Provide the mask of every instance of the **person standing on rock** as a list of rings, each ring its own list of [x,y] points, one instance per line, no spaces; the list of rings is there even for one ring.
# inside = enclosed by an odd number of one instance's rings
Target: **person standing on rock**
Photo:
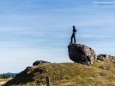
[[[73,43],[73,37],[74,39],[74,43],[76,43],[76,33],[77,31],[74,25],[73,28],[73,32],[71,38],[71,43]]]

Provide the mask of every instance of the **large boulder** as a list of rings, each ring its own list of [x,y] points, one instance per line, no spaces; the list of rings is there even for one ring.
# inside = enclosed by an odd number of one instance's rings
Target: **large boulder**
[[[79,44],[75,44],[71,43],[68,45],[68,49],[69,57],[70,59],[75,62],[81,63],[85,64],[84,63],[88,64],[86,63],[91,64],[97,59],[97,57],[95,51],[91,48],[84,45]]]

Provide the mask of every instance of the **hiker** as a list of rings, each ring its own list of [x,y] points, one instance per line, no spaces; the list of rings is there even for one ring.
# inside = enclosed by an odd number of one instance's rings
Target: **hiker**
[[[71,43],[73,43],[73,37],[74,39],[74,43],[76,43],[76,33],[77,31],[74,25],[73,28],[73,32],[71,38]]]

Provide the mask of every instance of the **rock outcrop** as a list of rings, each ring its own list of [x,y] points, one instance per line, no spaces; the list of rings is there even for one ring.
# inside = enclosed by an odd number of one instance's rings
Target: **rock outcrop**
[[[51,62],[40,60],[38,60],[34,62],[33,65],[33,66],[45,63],[49,63]]]
[[[69,43],[68,49],[69,57],[72,61],[80,63],[84,63],[83,64],[85,63],[92,64],[97,58],[95,51],[89,47],[88,47],[84,45],[79,44],[75,44],[71,43],[70,45]]]
[[[115,57],[107,54],[100,54],[97,56],[97,60],[108,62],[113,62],[114,64],[115,60]]]
[[[100,54],[97,56],[97,60],[104,61],[109,61],[109,55],[105,54]]]

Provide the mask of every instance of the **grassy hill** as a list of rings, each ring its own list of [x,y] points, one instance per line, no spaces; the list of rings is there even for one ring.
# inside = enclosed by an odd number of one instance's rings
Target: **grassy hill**
[[[9,81],[4,85],[6,86],[24,86],[46,86],[46,84],[45,77],[48,76],[50,77],[50,82],[51,86],[115,86],[115,64],[114,62],[110,62],[100,61],[98,60],[93,63],[95,64],[89,65],[85,65],[78,63],[48,63],[40,64],[36,66],[27,67],[25,70],[20,73],[13,79]]]

